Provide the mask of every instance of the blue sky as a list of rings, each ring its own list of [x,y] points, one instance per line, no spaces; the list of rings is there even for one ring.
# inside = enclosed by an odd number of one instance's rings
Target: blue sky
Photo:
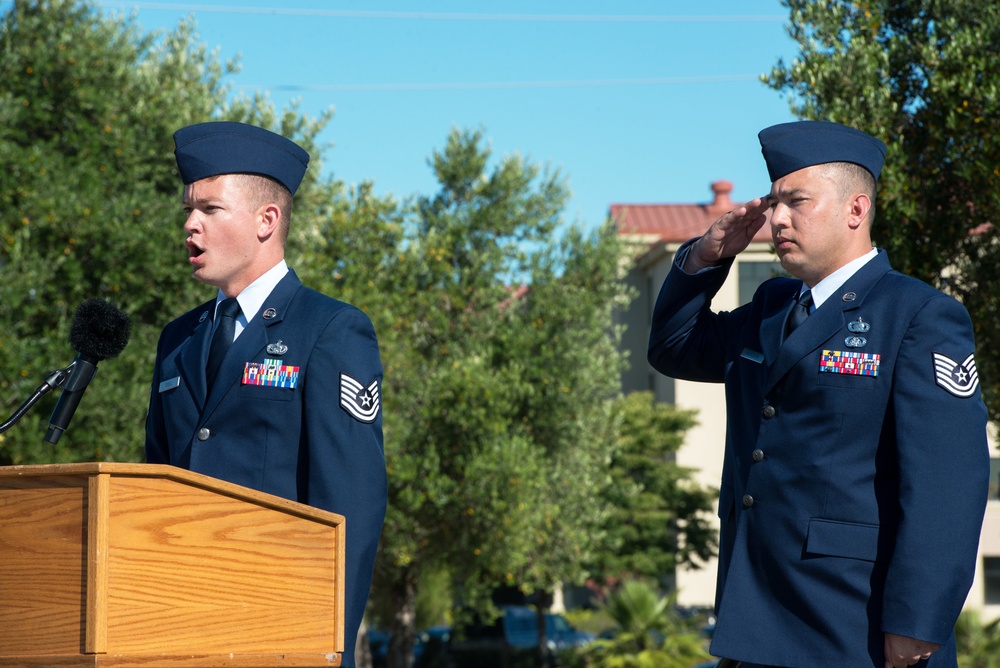
[[[700,3],[666,0],[480,1],[226,0],[188,3],[95,0],[104,11],[132,13],[143,29],[173,29],[182,17],[194,15],[200,40],[225,59],[240,55],[242,72],[228,79],[235,92],[266,92],[279,110],[295,99],[309,116],[333,106],[335,115],[320,139],[333,145],[324,153],[324,170],[347,183],[374,180],[376,192],[402,197],[435,192],[435,182],[427,162],[433,150],[442,148],[450,128],[483,129],[496,156],[518,152],[565,175],[573,194],[564,214],[567,222],[592,226],[604,220],[610,203],[702,202],[711,199],[710,183],[723,178],[735,183],[734,198],[742,201],[766,192],[769,186],[756,135],[762,127],[793,119],[786,99],[757,80],[781,58],[790,61],[797,52],[785,29],[787,11],[778,0],[711,0]]]

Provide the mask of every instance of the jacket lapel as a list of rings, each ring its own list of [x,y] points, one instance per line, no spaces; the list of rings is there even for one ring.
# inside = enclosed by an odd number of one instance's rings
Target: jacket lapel
[[[801,281],[791,282],[782,288],[790,292],[787,296],[775,295],[776,301],[781,300],[771,308],[765,308],[760,327],[760,342],[766,363],[772,366],[777,360],[782,344],[784,326],[789,306],[798,292]]]
[[[204,406],[207,392],[206,370],[208,354],[213,327],[212,311],[216,302],[212,301],[205,304],[197,325],[193,330],[191,335],[184,343],[179,350],[177,368],[186,386],[190,388],[191,394],[199,407]]]

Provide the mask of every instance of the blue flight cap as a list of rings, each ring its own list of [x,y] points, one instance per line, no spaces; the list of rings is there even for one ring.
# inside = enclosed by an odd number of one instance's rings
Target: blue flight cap
[[[241,173],[263,175],[274,179],[285,186],[293,195],[300,184],[309,161],[309,153],[287,138],[259,127],[236,122],[206,122],[185,127],[174,133],[175,155],[182,182],[186,185],[205,178],[226,174]]]
[[[848,162],[860,165],[869,171],[877,182],[884,161],[886,146],[883,142],[863,132],[837,123],[822,121],[795,121],[772,126],[761,131],[758,136],[770,178],[772,182],[800,169],[814,165],[835,162]]]

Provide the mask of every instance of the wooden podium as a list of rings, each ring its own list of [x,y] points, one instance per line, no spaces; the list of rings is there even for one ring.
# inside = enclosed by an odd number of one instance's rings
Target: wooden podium
[[[94,463],[39,466],[0,467],[0,667],[188,667],[339,666],[344,640],[344,517],[166,465]]]

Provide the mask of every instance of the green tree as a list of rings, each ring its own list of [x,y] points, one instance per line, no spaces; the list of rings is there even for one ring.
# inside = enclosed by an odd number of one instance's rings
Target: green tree
[[[606,228],[589,235],[570,229],[555,241],[567,190],[558,174],[546,172],[515,154],[493,164],[480,132],[454,132],[430,161],[441,190],[402,204],[374,197],[366,185],[350,192],[344,209],[332,212],[313,254],[329,258],[324,288],[364,308],[375,321],[383,353],[386,448],[391,495],[374,592],[391,602],[395,665],[403,665],[413,639],[416,592],[420,575],[430,566],[448,569],[464,604],[486,607],[492,589],[500,583],[538,590],[577,574],[600,534],[603,501],[593,491],[602,487],[613,436],[610,402],[617,394],[620,362],[610,311],[622,301],[615,236]]]
[[[90,297],[102,297],[120,306],[132,319],[132,340],[121,356],[100,365],[95,379],[69,430],[55,448],[41,441],[57,392],[46,398],[13,429],[0,436],[0,464],[102,460],[136,461],[142,457],[144,416],[158,332],[166,322],[210,296],[212,291],[194,281],[184,266],[180,186],[173,158],[172,134],[178,127],[216,117],[260,122],[293,136],[308,146],[326,118],[311,122],[289,110],[278,118],[264,99],[244,97],[230,104],[222,80],[236,65],[221,62],[197,43],[193,22],[184,20],[174,32],[144,34],[131,19],[102,15],[87,3],[64,0],[17,0],[0,20],[0,272],[0,312],[5,326],[0,334],[0,410],[7,416],[36,389],[48,372],[69,362],[73,354],[68,342],[68,328],[77,304]],[[305,204],[306,231],[317,207],[315,189],[308,186],[297,199]]]
[[[886,165],[880,180],[874,238],[885,249],[896,268],[945,289],[963,301],[973,319],[979,349],[977,359],[985,400],[995,421],[1000,415],[1000,250],[995,223],[1000,219],[1000,82],[995,75],[1000,67],[1000,50],[983,47],[1000,41],[1000,5],[969,0],[916,0],[904,3],[887,0],[835,0],[821,4],[804,0],[784,0],[790,11],[789,33],[799,46],[799,55],[790,63],[779,62],[764,82],[789,96],[793,111],[804,118],[830,120],[853,125],[884,140],[888,146]]]
[[[547,661],[544,614],[550,604],[553,588],[563,582],[582,582],[590,573],[588,567],[610,550],[607,519],[611,510],[603,490],[613,483],[608,468],[616,452],[617,435],[621,422],[618,405],[623,357],[620,347],[621,328],[613,324],[616,310],[625,310],[630,296],[622,279],[622,248],[614,227],[608,224],[586,235],[577,228],[566,229],[561,237],[533,256],[529,290],[518,303],[518,324],[505,330],[501,343],[503,354],[521,369],[528,391],[521,394],[515,417],[543,455],[545,479],[538,506],[522,512],[532,512],[534,535],[522,546],[524,563],[517,578],[520,588],[532,594],[537,610],[539,665]]]
[[[672,406],[656,402],[651,392],[634,392],[622,398],[619,405],[622,422],[615,455],[611,463],[612,484],[604,492],[612,509],[606,528],[616,549],[603,552],[603,562],[593,568],[596,572],[612,578],[624,576],[656,578],[672,572],[679,566],[697,567],[714,555],[717,544],[717,530],[709,519],[716,493],[692,482],[690,471],[676,464],[675,454],[683,442],[685,432],[696,423],[693,412],[679,410]]]

